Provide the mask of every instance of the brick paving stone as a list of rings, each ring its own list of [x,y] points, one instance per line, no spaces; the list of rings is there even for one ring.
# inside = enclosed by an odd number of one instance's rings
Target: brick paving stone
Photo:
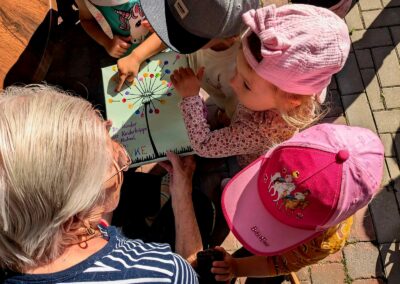
[[[386,164],[386,162],[385,160],[384,167],[383,177],[382,179],[381,188],[385,187],[386,185],[387,187],[391,180],[389,173],[389,171]]]
[[[383,272],[380,264],[379,257],[379,250],[372,243],[368,242],[359,242],[359,243],[347,245],[344,249],[344,253],[346,260],[346,264],[348,273],[350,277],[354,280],[362,278],[374,278],[383,276]]]
[[[343,264],[339,263],[333,263],[329,264],[318,264],[311,266],[311,275],[312,283],[315,284],[343,284],[345,280],[345,273],[344,269]]]
[[[367,10],[381,9],[382,7],[382,5],[380,1],[378,0],[359,0],[359,4],[362,11]]]
[[[400,129],[399,132],[394,134],[394,137],[395,151],[394,151],[397,155],[397,157],[400,157]]]
[[[373,28],[386,26],[399,25],[400,23],[400,8],[385,8],[387,9],[380,10],[366,11],[362,12],[362,14],[366,27]]]
[[[369,206],[365,206],[365,207],[356,212],[356,213],[353,218],[353,225],[351,231],[351,233],[349,239],[350,242],[365,241],[371,241],[376,240],[376,238],[372,220],[368,207]]]
[[[392,134],[388,133],[384,134],[380,134],[380,137],[383,144],[385,153],[385,157],[391,157],[395,156],[395,154],[393,150],[394,144],[393,138]]]
[[[400,87],[393,87],[391,88],[383,88],[383,95],[385,99],[385,102],[387,109],[396,108],[400,107]]]
[[[386,111],[378,111],[373,113],[377,126],[379,134],[380,133],[387,133],[389,132],[394,133],[399,130],[400,124],[400,110],[396,109],[392,110]]]
[[[388,283],[389,284],[396,284],[400,283],[400,243],[390,243],[392,244],[388,244],[380,245],[380,253],[385,270],[386,276]]]
[[[360,50],[357,50],[355,51],[357,59],[360,69],[370,68],[374,68],[373,62],[370,50],[368,49],[364,49]]]
[[[383,280],[381,279],[376,279],[373,278],[369,279],[362,279],[353,281],[352,284],[384,284]]]
[[[400,55],[400,26],[396,26],[394,27],[390,27],[390,32],[392,36],[394,43],[398,52],[399,57]],[[399,1],[400,3],[400,0]],[[399,58],[400,60],[400,57]]]
[[[364,29],[363,23],[361,19],[361,16],[358,5],[357,4],[353,6],[353,7],[348,13],[345,18],[345,20],[350,31],[355,30],[360,30]]]
[[[305,267],[296,272],[296,274],[300,281],[306,282],[307,281],[311,282],[310,273],[310,269],[309,267]]]
[[[390,243],[397,240],[398,242],[400,239],[400,215],[398,210],[398,206],[396,202],[393,190],[390,189],[390,187],[384,187],[375,197],[370,204],[371,212],[377,239],[380,244],[385,243]]]
[[[225,248],[225,250],[229,252],[230,253],[232,253],[236,251],[242,247],[242,246],[240,243],[233,234],[232,232],[229,232],[228,236],[225,239],[221,245],[221,246]]]
[[[327,97],[325,101],[329,108],[329,111],[326,117],[336,117],[340,116],[344,114],[343,109],[342,103],[341,101],[339,92],[335,91],[336,90],[331,90],[327,95]]]
[[[341,263],[343,259],[342,251],[339,251],[333,254],[330,254],[330,255],[323,259],[319,262],[320,264],[331,263]]]
[[[377,78],[375,72],[376,74],[375,69],[363,69],[365,70],[360,70],[364,84],[364,86],[366,85],[366,91],[369,102],[370,105],[372,110],[380,110],[384,109],[383,98],[382,100],[381,92]]]
[[[329,86],[328,89],[333,90],[337,90],[337,85],[336,81],[335,76],[333,76]]]
[[[342,96],[343,105],[345,110],[346,117],[350,125],[364,127],[376,132],[376,129],[371,111],[369,107],[368,102],[366,95],[363,93],[359,95],[354,95]]]
[[[392,45],[392,40],[388,29],[386,28],[380,28],[376,29],[372,29],[356,31],[353,31],[351,38],[355,49],[362,49],[381,46]]]
[[[341,72],[336,75],[338,81],[339,89],[342,95],[352,94],[357,93],[363,92],[364,88],[360,73],[354,53],[350,53],[350,54],[344,67]]]
[[[400,0],[382,0],[384,7],[393,7],[400,6]]]
[[[400,171],[398,162],[396,158],[397,157],[389,157],[385,159],[388,166],[389,173],[392,180],[396,179],[400,177]]]
[[[378,48],[372,48],[372,52],[375,65],[378,69],[378,74],[380,81],[382,87],[391,87],[395,85],[400,85],[400,66],[394,47],[380,47]]]
[[[348,124],[345,117],[344,116],[341,116],[337,117],[327,117],[321,120],[321,123],[331,123],[335,124],[346,125]]]

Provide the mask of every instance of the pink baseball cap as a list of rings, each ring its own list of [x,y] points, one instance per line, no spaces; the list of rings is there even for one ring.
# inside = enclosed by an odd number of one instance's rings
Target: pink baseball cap
[[[259,76],[287,92],[302,95],[318,94],[329,85],[332,75],[340,71],[344,66],[350,50],[350,41],[348,29],[344,21],[331,11],[327,9],[304,4],[292,4],[276,8],[274,4],[255,10],[251,10],[243,14],[242,18],[245,24],[250,28],[244,35],[242,40],[244,53],[246,60]],[[260,63],[256,60],[251,52],[247,38],[251,33],[255,33],[261,40],[261,54],[263,58]]]
[[[269,151],[237,174],[225,187],[222,197],[222,209],[230,229],[245,248],[257,255],[274,255],[283,253],[319,235],[325,230],[338,224],[352,215],[358,210],[368,204],[380,186],[383,172],[384,150],[381,142],[377,135],[367,129],[342,125],[320,124],[307,129]]]

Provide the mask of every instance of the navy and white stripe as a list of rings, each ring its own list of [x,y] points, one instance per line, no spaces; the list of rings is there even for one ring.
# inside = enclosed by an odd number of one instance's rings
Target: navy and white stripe
[[[81,263],[66,270],[57,273],[37,275],[14,275],[7,279],[4,283],[51,283],[98,284],[103,283],[108,284],[161,283],[169,283],[173,284],[182,283],[193,284],[198,283],[195,271],[185,260],[178,255],[173,253],[168,244],[149,243],[145,243],[140,240],[131,240],[124,237],[119,233],[115,227],[108,227],[107,230],[108,243],[104,248]]]

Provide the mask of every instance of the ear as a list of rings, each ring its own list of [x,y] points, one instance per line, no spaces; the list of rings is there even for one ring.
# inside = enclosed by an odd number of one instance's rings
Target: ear
[[[287,99],[288,107],[291,108],[295,108],[301,105],[302,103],[302,101],[300,97],[298,96],[300,95],[289,94],[287,95]]]
[[[289,111],[294,109],[302,104],[302,96],[288,93],[278,88],[277,87],[276,97],[278,101],[277,102],[280,107],[281,110]]]

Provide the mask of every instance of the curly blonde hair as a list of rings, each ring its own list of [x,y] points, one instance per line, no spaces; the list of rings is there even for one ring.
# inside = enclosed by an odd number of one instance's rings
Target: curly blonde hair
[[[94,209],[103,203],[104,192],[102,183],[111,164],[112,154],[109,148],[109,137],[101,119],[90,103],[80,98],[71,96],[53,87],[42,85],[32,85],[24,87],[9,87],[0,93],[0,267],[22,272],[49,262],[53,260],[63,253],[66,247],[79,238],[80,221],[90,219]]]

